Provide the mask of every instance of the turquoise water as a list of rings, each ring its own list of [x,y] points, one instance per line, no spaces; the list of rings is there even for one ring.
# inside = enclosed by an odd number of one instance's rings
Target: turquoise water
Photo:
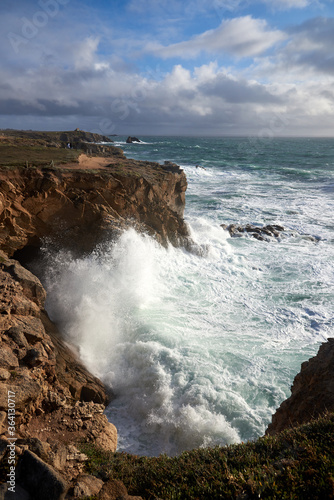
[[[185,217],[193,239],[202,249],[202,255],[194,255],[182,249],[163,248],[150,238],[130,230],[124,232],[116,243],[83,259],[76,259],[62,252],[52,256],[54,265],[48,280],[48,310],[53,319],[60,321],[65,336],[78,347],[83,360],[91,370],[113,388],[116,397],[107,410],[107,416],[116,425],[119,435],[119,449],[139,454],[156,455],[162,452],[173,454],[199,446],[233,443],[253,439],[263,434],[275,410],[290,393],[290,386],[303,361],[316,354],[320,344],[333,334],[334,263],[334,139],[242,139],[143,137],[143,143],[126,145],[124,137],[115,137],[115,143],[123,148],[128,157],[162,162],[168,160],[178,163],[185,170],[188,181]],[[233,238],[219,226],[224,223],[280,224],[288,230],[280,238],[264,242],[249,237]]]

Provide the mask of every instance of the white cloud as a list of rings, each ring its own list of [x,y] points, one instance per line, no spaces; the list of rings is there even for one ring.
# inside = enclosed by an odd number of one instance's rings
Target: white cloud
[[[147,46],[147,50],[154,51],[156,55],[166,58],[173,57],[191,58],[198,56],[201,52],[212,53],[228,53],[238,57],[248,57],[258,55],[266,51],[279,42],[284,40],[286,36],[282,31],[269,29],[265,20],[255,19],[251,16],[241,17],[222,21],[219,27],[213,30],[209,30],[186,41],[181,42],[164,47],[159,47]]]
[[[294,8],[304,8],[308,6],[312,3],[318,3],[318,1],[316,0],[261,0],[265,3],[271,6],[276,10],[279,9],[284,10]]]

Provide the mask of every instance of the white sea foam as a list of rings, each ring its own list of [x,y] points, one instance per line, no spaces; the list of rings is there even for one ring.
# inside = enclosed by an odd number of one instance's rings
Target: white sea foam
[[[275,173],[270,174],[270,181],[266,182],[262,172],[240,172],[231,168],[203,170],[184,162],[189,184],[186,217],[194,240],[208,250],[201,257],[173,247],[163,248],[150,238],[131,229],[124,232],[114,244],[97,250],[87,257],[76,260],[67,252],[54,253],[48,249],[48,273],[44,278],[48,291],[47,310],[60,325],[67,339],[76,345],[83,360],[91,370],[113,388],[116,397],[106,412],[119,431],[119,449],[149,455],[165,452],[172,454],[198,446],[229,443],[255,438],[263,433],[274,411],[289,394],[289,387],[302,362],[316,353],[319,344],[333,333],[333,246],[330,242],[334,230],[330,220],[334,201],[313,189],[301,193],[294,181],[282,186]],[[265,243],[249,238],[232,239],[219,225],[223,222],[284,223],[303,234],[321,233],[323,239],[318,243],[298,236]]]

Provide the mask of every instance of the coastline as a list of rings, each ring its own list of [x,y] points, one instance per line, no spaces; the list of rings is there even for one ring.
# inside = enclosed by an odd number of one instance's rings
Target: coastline
[[[35,431],[27,437],[22,437],[24,442],[17,447],[18,462],[25,464],[34,459],[35,468],[51,467],[62,471],[67,468],[70,456],[75,474],[62,483],[62,478],[56,479],[64,491],[81,473],[86,460],[78,450],[53,447],[48,442],[50,431],[40,434],[41,423],[49,413],[59,412],[58,426],[64,417],[69,419],[72,425],[79,420],[83,422],[95,421],[107,399],[98,382],[85,372],[86,382],[79,387],[75,387],[75,381],[65,380],[68,364],[74,363],[72,380],[82,368],[76,360],[66,359],[68,349],[62,343],[57,332],[53,330],[53,338],[48,332],[53,329],[43,311],[45,295],[38,280],[10,257],[19,251],[20,258],[24,257],[27,247],[37,249],[41,238],[45,236],[56,238],[63,246],[81,245],[81,251],[87,252],[102,238],[107,227],[116,233],[127,226],[129,220],[155,236],[162,244],[169,240],[176,244],[184,244],[187,237],[187,231],[182,219],[186,184],[185,176],[177,168],[174,173],[160,165],[125,159],[118,150],[117,155],[90,158],[82,152],[78,163],[65,164],[61,166],[4,168],[1,180],[2,206],[4,212],[1,248],[9,254],[2,254],[3,289],[13,291],[4,307],[3,337],[4,341],[3,349],[8,355],[4,357],[8,366],[4,368],[2,383],[13,393],[19,394],[21,385],[14,383],[21,379],[20,370],[23,362],[25,373],[30,369],[35,376],[27,390],[28,398],[19,402],[19,397],[15,398],[15,404],[19,404],[15,429],[26,426],[25,418]],[[95,428],[84,429],[94,437],[90,439],[108,451],[116,451],[114,430],[108,429],[113,436],[97,438]],[[65,399],[59,395],[52,396],[48,392],[56,381],[60,382]],[[56,373],[55,351],[63,361],[63,372]],[[56,222],[60,217],[64,224],[61,239],[55,232]],[[5,412],[2,406],[3,428],[8,431]],[[96,228],[87,241],[87,230],[92,227]],[[37,388],[46,379],[49,386]],[[26,477],[17,484],[25,485]],[[46,465],[41,466],[35,455]],[[1,404],[6,407],[8,399]],[[40,322],[36,328],[36,317]],[[103,152],[108,155],[106,146]],[[41,335],[36,336],[37,329]],[[17,465],[17,470],[23,469]]]

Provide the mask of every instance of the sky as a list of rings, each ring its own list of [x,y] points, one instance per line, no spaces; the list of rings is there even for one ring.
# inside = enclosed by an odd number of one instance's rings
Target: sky
[[[334,0],[210,0],[154,0],[0,0],[0,128],[44,130],[72,130],[77,128],[106,135],[241,136],[272,137],[281,136],[334,137]]]

